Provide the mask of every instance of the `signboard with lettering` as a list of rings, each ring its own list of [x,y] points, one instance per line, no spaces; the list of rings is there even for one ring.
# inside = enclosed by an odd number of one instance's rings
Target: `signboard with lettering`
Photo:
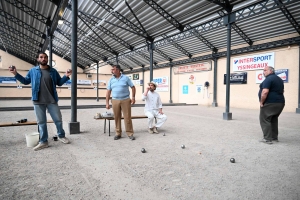
[[[272,53],[267,53],[263,54],[253,55],[245,57],[235,58],[233,60],[233,71],[240,71],[257,70],[261,70],[265,68],[263,67],[269,66],[274,67],[274,52],[270,52]]]
[[[158,84],[157,85],[156,91],[167,91],[169,90],[169,86],[168,77],[166,76],[162,76],[164,77],[158,77],[153,79],[154,82]]]
[[[139,80],[139,74],[133,74],[133,80]]]
[[[13,83],[17,83],[17,81],[15,77],[8,77],[0,76],[0,83],[9,83],[9,84]]]
[[[237,73],[231,73],[230,76],[230,83],[233,84],[247,84],[247,72],[239,72]],[[226,80],[227,74],[224,74],[224,84],[226,84]]]
[[[280,77],[283,81],[283,82],[287,83],[288,82],[289,72],[288,74],[289,70],[287,69],[277,69],[279,70],[275,70],[275,74]],[[263,76],[263,72],[261,69],[260,71],[256,71],[256,83],[262,83],[265,79],[264,74]]]
[[[174,74],[179,74],[190,73],[206,71],[210,71],[211,69],[211,62],[207,61],[208,62],[203,62],[195,64],[188,65],[176,67],[173,67],[173,70]]]

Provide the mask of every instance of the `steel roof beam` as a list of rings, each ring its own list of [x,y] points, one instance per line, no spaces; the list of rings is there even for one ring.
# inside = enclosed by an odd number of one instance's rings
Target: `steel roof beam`
[[[228,13],[231,13],[233,7],[228,0],[206,0],[210,2],[218,5],[225,9]]]
[[[121,61],[119,61],[120,64],[125,66],[127,68],[132,70],[132,67],[131,67],[127,64]]]
[[[138,54],[150,63],[150,57],[144,54],[145,53],[138,52]],[[153,60],[153,64],[156,65],[157,65],[157,62]]]
[[[22,3],[21,1],[17,0],[4,0],[7,2],[17,8],[21,10],[27,14],[38,20],[43,23],[49,26],[51,23],[50,19],[44,16],[33,9]]]
[[[67,20],[63,18],[62,17],[63,23],[64,24],[70,28],[72,28],[72,26],[71,22],[70,22]],[[83,30],[78,27],[77,28],[77,32],[78,30],[79,34],[84,35],[88,34],[87,33],[87,32]]]
[[[65,53],[65,49],[59,48],[61,47],[53,46],[53,53],[54,53],[59,56],[62,57],[64,56],[63,54]],[[66,57],[62,58],[68,61],[71,62],[71,58],[69,56],[65,56]],[[76,64],[81,66],[78,66],[83,69],[84,69],[84,65],[83,65],[79,62]],[[85,64],[89,63],[85,61],[86,60],[80,59],[79,60]]]
[[[6,30],[10,32],[10,34],[13,34],[18,36],[26,41],[27,41],[35,45],[39,45],[42,43],[24,34],[18,30],[11,27],[4,23],[0,21],[0,27],[2,27]]]
[[[132,57],[127,57],[127,58],[136,64],[140,66],[144,67],[144,65]]]
[[[93,27],[90,27],[87,23],[81,16],[82,15],[78,15],[78,19],[79,17],[83,23],[96,35],[98,39],[97,39],[103,46],[101,47],[104,49],[107,51],[108,51],[113,54],[116,55],[118,54],[118,52],[114,50],[100,37],[92,28]],[[101,41],[98,40],[99,38]]]
[[[68,34],[59,29],[57,29],[57,32],[64,36],[71,44],[71,36]],[[79,45],[78,48],[79,49],[83,52],[85,53],[84,49],[83,51],[82,49]],[[93,61],[98,62],[97,59],[94,59],[92,58]],[[87,48],[89,48],[89,46],[84,46]],[[88,53],[87,55],[89,56]],[[83,44],[82,42],[81,44]]]
[[[151,7],[165,19],[175,27],[179,30],[182,31],[184,30],[184,25],[183,25],[172,16],[164,9],[158,4],[153,0],[145,0],[143,1]]]
[[[192,54],[191,54],[185,49],[180,45],[167,36],[165,36],[167,35],[163,36],[166,40],[181,52],[185,55],[189,57],[190,59],[192,56]]]
[[[275,2],[279,7],[282,12],[294,28],[298,33],[299,35],[300,33],[300,27],[298,23],[294,18],[293,16],[286,7],[287,6],[283,5],[282,0],[274,0]]]
[[[131,8],[126,0],[125,1],[125,3],[135,18],[140,25],[144,32],[148,34],[144,27],[143,26],[140,21],[137,17],[136,15]]]
[[[237,33],[239,34],[241,38],[245,40],[250,46],[253,44],[253,41],[241,30],[235,22],[234,21],[231,25],[231,26],[236,32]],[[223,17],[227,15],[222,11],[218,11],[218,14]]]
[[[104,33],[121,44],[122,45],[131,50],[133,50],[134,47],[129,44],[125,41],[120,38],[112,32],[110,31],[106,28],[100,25],[98,26],[96,26],[96,28]],[[92,25],[96,25],[98,23],[90,17],[83,13],[79,11],[80,14],[84,16],[84,18],[86,18],[94,24]],[[80,17],[82,17],[81,15]]]
[[[107,4],[106,4],[105,0],[92,0],[103,8],[113,16],[118,19],[133,30],[135,31],[137,35],[144,35],[142,36],[150,41],[154,39],[150,36],[148,34],[138,27],[133,23],[125,17],[119,13],[120,12],[114,10],[112,7]]]
[[[39,47],[40,43],[38,41],[36,44],[32,43],[29,41],[29,42],[25,40],[26,41],[20,40],[20,39],[8,34],[1,30],[0,29],[1,37],[3,37],[14,42],[26,45],[30,45],[28,46],[32,48],[30,49],[36,49],[40,50],[41,49],[36,47]]]
[[[20,55],[24,55],[30,58],[35,58],[36,54],[35,56],[35,53],[31,52],[24,48],[25,47],[17,43],[10,41],[8,41],[5,46],[6,46],[6,48],[10,50],[12,52],[19,53]]]
[[[7,40],[5,41],[10,43],[11,42],[17,45],[17,46],[21,46],[21,47],[29,52],[32,52],[34,50],[36,52],[40,51],[40,48],[37,46],[32,46],[23,41],[21,41],[18,39],[14,38],[14,37],[3,34],[2,36],[1,34],[2,40],[3,38]]]
[[[173,59],[171,58],[162,51],[157,48],[155,48],[154,51],[158,53],[160,55],[167,60],[171,62]]]
[[[191,30],[191,31],[194,35],[196,37],[209,48],[214,52],[216,52],[219,50],[206,39],[195,29],[194,29],[189,25],[185,26],[187,27],[187,30]]]
[[[64,11],[68,3],[68,0],[54,0],[50,2],[52,2],[57,5],[57,7],[56,11],[52,20],[52,23],[48,26],[50,26],[50,28],[48,32],[49,35],[53,35],[57,27],[58,23],[58,22],[61,18],[62,14]],[[47,38],[44,43],[42,48],[42,52],[46,52],[45,51],[48,47],[49,42],[49,38]]]
[[[7,19],[16,24],[29,31],[38,36],[42,38],[45,38],[45,34],[38,30],[34,28],[30,25],[22,21],[10,14],[1,9],[0,10],[0,16],[2,16]]]

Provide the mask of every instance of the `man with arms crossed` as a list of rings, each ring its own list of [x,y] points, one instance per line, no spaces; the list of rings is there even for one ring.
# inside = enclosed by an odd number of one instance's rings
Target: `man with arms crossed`
[[[47,65],[48,61],[48,55],[42,52],[38,53],[37,60],[39,65],[32,68],[27,73],[26,77],[24,77],[17,72],[16,68],[10,68],[10,72],[14,74],[16,79],[25,85],[31,84],[32,90],[32,99],[35,113],[40,134],[40,140],[38,145],[33,149],[36,151],[48,147],[48,134],[47,125],[46,110],[47,108],[56,126],[57,130],[58,139],[63,143],[68,144],[69,140],[65,136],[65,132],[63,128],[62,116],[58,104],[58,97],[56,89],[56,85],[60,86],[64,84],[70,78],[68,77],[72,74],[72,70],[67,70],[66,74],[62,78],[56,70]]]
[[[272,144],[272,141],[278,141],[278,118],[282,111],[285,105],[285,99],[283,94],[284,92],[284,85],[282,79],[275,74],[273,67],[268,66],[264,68],[263,74],[267,78],[259,85],[260,89],[258,94],[260,103],[260,114],[259,118],[264,137],[261,141],[268,144]]]
[[[125,75],[121,74],[121,67],[118,65],[113,65],[112,68],[113,77],[109,81],[107,86],[106,101],[106,108],[110,110],[109,99],[112,93],[112,106],[114,115],[116,135],[113,140],[117,140],[121,138],[122,131],[121,126],[121,118],[123,113],[124,120],[126,132],[130,140],[135,140],[132,123],[131,114],[131,104],[135,104],[135,95],[136,91],[135,87],[130,79]],[[128,87],[131,87],[132,91],[132,99],[130,99],[130,93]]]
[[[162,126],[167,119],[167,117],[162,111],[162,103],[159,94],[156,92],[155,92],[157,85],[155,82],[151,81],[152,82],[148,83],[149,86],[143,94],[142,96],[142,100],[145,101],[145,107],[144,112],[145,114],[148,118],[148,132],[151,134],[155,133],[157,134],[159,133],[157,129],[158,128]],[[153,124],[154,116],[157,120],[157,122],[153,127]]]

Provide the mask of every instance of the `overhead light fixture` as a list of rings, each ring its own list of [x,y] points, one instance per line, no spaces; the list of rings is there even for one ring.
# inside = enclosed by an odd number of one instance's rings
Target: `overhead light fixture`
[[[64,20],[60,19],[59,21],[58,19],[58,24],[61,25],[64,23]]]

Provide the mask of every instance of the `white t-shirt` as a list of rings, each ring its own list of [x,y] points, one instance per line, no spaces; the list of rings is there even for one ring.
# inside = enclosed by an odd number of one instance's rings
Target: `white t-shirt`
[[[160,97],[158,93],[154,91],[153,92],[149,91],[148,90],[147,96],[144,96],[144,94],[142,94],[142,100],[145,101],[145,110],[152,110],[154,109],[159,110],[157,109],[162,108],[162,103]]]

